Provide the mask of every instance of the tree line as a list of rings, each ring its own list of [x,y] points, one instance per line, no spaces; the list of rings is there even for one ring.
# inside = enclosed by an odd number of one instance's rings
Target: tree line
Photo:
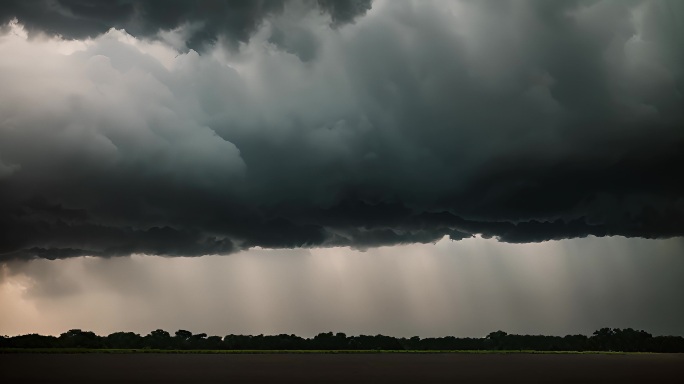
[[[642,330],[611,328],[602,328],[590,336],[582,335],[553,336],[535,335],[517,335],[499,331],[493,332],[483,338],[459,338],[451,336],[435,338],[421,338],[417,336],[409,338],[399,338],[381,335],[370,335],[348,336],[343,333],[321,333],[311,338],[305,338],[294,335],[245,335],[209,336],[204,333],[195,334],[186,330],[177,330],[174,335],[160,329],[151,332],[145,336],[131,332],[116,332],[102,337],[93,332],[76,329],[69,330],[57,337],[34,334],[14,336],[0,336],[0,348],[77,348],[100,349],[153,349],[184,350],[525,350],[548,351],[614,351],[637,352],[684,352],[684,336],[654,336]]]

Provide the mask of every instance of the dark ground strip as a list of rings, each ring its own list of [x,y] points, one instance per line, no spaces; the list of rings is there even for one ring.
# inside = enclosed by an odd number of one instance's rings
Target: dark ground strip
[[[559,383],[655,383],[678,382],[684,378],[684,354],[603,355],[599,354],[578,355],[486,354],[363,354],[338,355],[322,354],[222,355],[125,354],[1,354],[0,359],[0,383],[82,383],[105,382],[112,383],[139,382],[190,383],[431,383],[490,383],[494,382]]]

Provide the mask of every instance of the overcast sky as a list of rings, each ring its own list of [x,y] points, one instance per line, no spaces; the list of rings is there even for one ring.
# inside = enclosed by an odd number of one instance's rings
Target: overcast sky
[[[403,335],[481,335],[497,329],[526,333],[589,332],[601,326],[639,327],[655,333],[684,334],[683,284],[684,180],[680,175],[684,160],[684,4],[678,0],[460,1],[358,0],[184,1],[8,0],[0,4],[0,306],[0,333],[59,332],[72,327],[102,332],[182,327],[215,334],[338,331]]]
[[[481,337],[495,330],[524,334],[590,334],[601,327],[630,327],[664,335],[684,335],[684,278],[684,242],[680,240],[655,240],[612,238],[552,241],[539,244],[512,245],[479,238],[453,242],[445,239],[434,245],[413,245],[377,248],[362,252],[342,248],[281,250],[254,250],[226,256],[207,256],[200,258],[166,258],[139,255],[116,258],[74,258],[56,261],[11,262],[3,268],[0,286],[0,334],[44,333],[56,335],[74,328],[90,329],[102,335],[124,330],[145,334],[160,327],[172,332],[181,329],[223,336],[227,334],[297,334],[305,337],[329,331],[351,334],[383,334],[397,336],[458,336]]]

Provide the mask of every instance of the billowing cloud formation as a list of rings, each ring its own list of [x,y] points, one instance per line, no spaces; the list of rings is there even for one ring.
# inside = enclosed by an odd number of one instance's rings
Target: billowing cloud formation
[[[19,24],[12,24],[0,41],[0,237],[2,258],[131,254],[197,255],[232,252],[251,247],[351,246],[361,248],[402,243],[433,242],[447,235],[456,240],[476,234],[511,242],[531,242],[591,235],[658,238],[684,235],[684,181],[678,176],[684,164],[682,73],[684,66],[684,6],[676,1],[603,1],[584,2],[500,1],[375,1],[371,10],[351,24],[340,24],[367,9],[362,5],[352,11],[320,1],[333,16],[306,2],[287,2],[248,31],[237,49],[221,44],[210,45],[200,54],[181,50],[176,43],[187,27],[159,32],[150,40],[115,29],[91,39],[71,41],[40,35],[28,39]],[[218,34],[218,41],[231,38],[227,30]]]
[[[96,36],[105,32],[111,28],[124,28],[130,33],[136,36],[154,36],[162,30],[173,30],[185,26],[184,43],[196,49],[209,42],[215,41],[221,35],[228,38],[230,42],[246,42],[266,17],[283,12],[286,0],[173,0],[169,1],[149,0],[9,0],[0,5],[0,22],[7,22],[14,18],[18,18],[28,30],[60,35],[68,39],[76,39]],[[306,0],[303,5],[328,13],[334,24],[342,24],[350,22],[370,9],[370,0],[337,1],[323,0]]]

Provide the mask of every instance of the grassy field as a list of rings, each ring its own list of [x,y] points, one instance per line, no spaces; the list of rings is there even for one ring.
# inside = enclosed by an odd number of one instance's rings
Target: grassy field
[[[0,348],[0,353],[31,353],[48,354],[52,353],[57,354],[88,354],[92,353],[109,354],[143,354],[147,353],[162,354],[652,354],[649,352],[630,352],[608,351],[547,351],[525,350],[188,350],[166,349],[98,349],[76,348]]]

